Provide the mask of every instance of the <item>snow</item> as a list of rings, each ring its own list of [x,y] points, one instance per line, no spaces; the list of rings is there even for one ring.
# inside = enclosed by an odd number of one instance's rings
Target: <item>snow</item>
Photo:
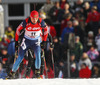
[[[0,79],[0,85],[100,85],[100,79],[64,79],[57,78],[53,79],[19,79],[5,80]]]

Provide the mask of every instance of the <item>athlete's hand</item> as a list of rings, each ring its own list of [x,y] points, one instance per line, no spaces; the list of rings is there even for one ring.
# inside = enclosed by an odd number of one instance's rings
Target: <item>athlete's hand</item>
[[[41,48],[44,49],[46,48],[46,41],[43,41],[41,44]]]
[[[50,43],[50,48],[54,48],[54,44],[52,43]]]

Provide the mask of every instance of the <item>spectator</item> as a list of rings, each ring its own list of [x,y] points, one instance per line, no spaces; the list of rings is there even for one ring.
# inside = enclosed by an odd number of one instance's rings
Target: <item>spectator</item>
[[[63,46],[58,40],[57,37],[54,37],[53,41],[54,43],[54,48],[53,52],[55,63],[55,77],[57,77],[61,74],[59,73],[62,73],[62,76],[60,77],[65,77],[63,78],[67,77],[67,73],[66,70],[67,72],[66,65],[67,58],[66,53],[67,55],[66,51]]]
[[[61,73],[62,71],[62,78],[67,78],[68,77],[67,74],[67,67],[66,69],[67,66],[65,62],[64,61],[60,61],[56,68],[57,71],[58,68],[58,72],[56,71],[58,73],[59,76],[60,71]],[[57,76],[57,77],[58,77],[58,76]]]
[[[78,21],[76,20],[74,20],[73,23],[74,30],[75,34],[75,36],[79,36],[80,37],[80,41],[83,45],[84,43],[84,35],[85,37],[84,33],[85,34],[81,27],[80,26]]]
[[[84,52],[82,55],[82,56],[79,61],[78,68],[79,72],[81,69],[81,65],[85,63],[86,65],[86,67],[87,65],[90,70],[92,69],[92,63],[87,54],[87,53]]]
[[[63,18],[64,16],[65,15],[69,13],[72,13],[70,6],[67,2],[64,6],[64,11],[63,9],[64,13]]]
[[[84,27],[85,29],[85,25],[84,22],[85,24],[84,19],[85,19],[83,15],[80,11],[76,11],[73,17],[73,19],[78,21],[83,31],[84,29],[85,31]]]
[[[100,68],[98,64],[94,64],[93,68],[92,69],[92,78],[99,78],[100,76],[100,69],[98,68]]]
[[[98,34],[99,23],[100,19],[100,15],[97,11],[97,7],[95,6],[94,5],[91,9],[91,13],[90,11],[86,20],[86,25],[88,23],[91,29],[89,29],[93,31],[95,36],[96,36],[97,32]],[[88,26],[87,30],[89,28]]]
[[[3,68],[2,69],[2,64],[0,62],[0,79],[5,79],[7,75],[7,74]]]
[[[74,33],[74,28],[72,26],[72,21],[68,21],[67,23],[67,27],[64,28],[61,35],[62,40],[61,40],[63,44],[66,40],[66,34],[73,33]]]
[[[95,45],[94,36],[93,31],[89,31],[88,34],[86,41],[86,51],[89,50],[92,45],[96,46]]]
[[[46,15],[46,14],[43,10],[39,10],[39,15],[43,20],[47,18]]]
[[[53,37],[51,38],[56,37],[56,30],[54,26],[53,27],[51,19],[45,19],[45,21],[48,26],[48,31],[51,35]]]
[[[50,0],[46,0],[46,4],[43,5],[40,10],[41,10],[46,14],[47,18],[49,17],[48,14],[50,10],[54,5],[52,1]]]
[[[83,9],[84,4],[83,0],[77,0],[74,4],[74,6],[72,8],[74,9],[74,13],[78,11],[80,12],[84,10]]]
[[[9,64],[10,64],[9,60],[9,56],[7,50],[7,48],[2,48],[1,55],[0,55],[2,58],[2,66],[8,73],[9,69]],[[9,62],[9,63],[8,64],[8,62]]]
[[[54,37],[53,40],[54,45],[53,54],[55,62],[56,63],[58,63],[62,58],[61,57],[62,51],[62,47],[60,46],[62,46],[60,42],[59,42],[57,37]]]
[[[100,54],[100,27],[98,30],[98,33],[96,37],[95,36],[95,41],[97,48]]]
[[[4,35],[1,42],[0,43],[0,47],[3,48],[7,48],[9,43],[10,43],[10,41],[7,37],[7,35]]]
[[[75,59],[75,55],[74,54],[70,56],[70,72],[71,78],[75,78],[78,77],[77,65],[76,64]]]
[[[68,7],[70,7],[68,3],[67,2],[64,6],[64,9],[60,10],[59,14],[58,15],[58,19],[60,23],[64,18],[64,16],[67,16],[65,15],[71,13],[72,15],[72,12],[70,8]]]
[[[84,63],[82,64],[81,65],[81,70],[79,72],[79,77],[82,78],[90,78],[91,76],[91,71],[88,67],[88,65],[87,67],[85,63]]]
[[[12,56],[15,54],[15,43],[14,39],[10,36],[10,44],[9,42],[8,47],[7,51],[8,49],[8,53],[11,57]]]
[[[85,2],[84,5],[83,12],[82,12],[85,18],[86,20],[87,18],[87,16],[90,11],[91,11],[89,2]]]
[[[64,9],[65,4],[68,3],[67,0],[60,0],[60,5],[61,9]]]
[[[89,51],[87,53],[92,62],[94,61],[98,61],[99,53],[94,47],[95,46],[91,46]]]
[[[54,23],[56,20],[58,23],[58,15],[61,9],[60,6],[59,2],[55,2],[55,4],[50,10],[48,14]]]
[[[67,28],[67,22],[71,20],[72,16],[72,15],[73,14],[69,13],[65,15],[64,14],[64,18],[61,22],[61,26],[60,30],[61,34],[63,30],[66,26]]]
[[[80,41],[80,37],[78,36],[76,36],[75,41],[75,46],[73,50],[72,49],[72,54],[75,54],[75,61],[79,62],[80,57],[82,56],[83,50],[83,46]]]
[[[99,56],[98,61],[100,61],[100,27],[99,27],[97,36],[95,38],[95,42],[97,49],[99,53]]]
[[[13,64],[15,55],[15,43],[13,37],[11,40],[10,38],[10,43],[8,45],[8,49],[7,47],[8,55],[10,56],[9,60],[10,58],[10,63]]]
[[[100,0],[94,0],[90,2],[90,6],[92,9],[93,6],[97,6],[97,11],[100,12]]]
[[[11,27],[10,26],[8,27],[7,28],[5,32],[5,34],[7,35],[7,39],[9,36],[13,36],[11,37],[14,38],[14,34],[15,34]]]

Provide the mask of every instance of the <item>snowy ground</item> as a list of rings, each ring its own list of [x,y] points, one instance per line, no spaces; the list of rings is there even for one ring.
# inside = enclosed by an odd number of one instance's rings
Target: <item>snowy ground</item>
[[[100,85],[100,79],[22,79],[8,80],[1,80],[0,78],[0,85]]]

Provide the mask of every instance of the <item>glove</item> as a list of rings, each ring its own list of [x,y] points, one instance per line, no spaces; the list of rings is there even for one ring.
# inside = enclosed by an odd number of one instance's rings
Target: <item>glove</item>
[[[43,41],[41,44],[41,48],[44,49],[46,48],[46,41]]]
[[[52,43],[50,43],[50,48],[54,48],[54,44]]]
[[[15,51],[18,51],[18,41],[15,41]]]

